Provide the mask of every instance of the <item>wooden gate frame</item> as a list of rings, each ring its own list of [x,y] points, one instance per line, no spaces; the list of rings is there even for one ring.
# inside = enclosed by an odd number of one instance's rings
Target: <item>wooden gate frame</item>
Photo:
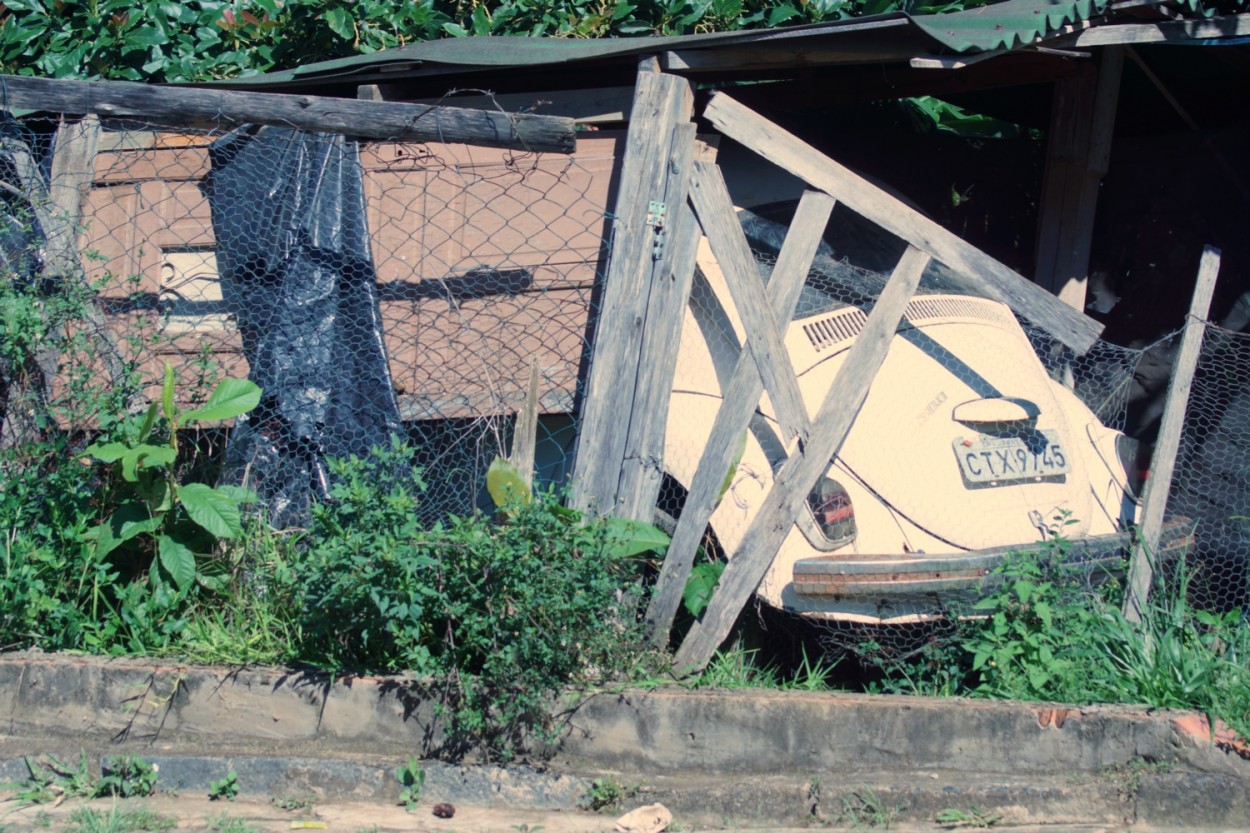
[[[763,392],[770,394],[790,450],[736,552],[729,561],[701,620],[693,624],[673,664],[678,673],[695,673],[705,667],[769,567],[810,491],[841,447],[867,394],[927,264],[936,258],[958,273],[968,284],[1003,302],[1079,354],[1097,340],[1101,325],[723,93],[714,93],[702,116],[720,132],[805,182],[810,189],[804,194],[766,289],[761,280],[719,168],[685,152],[686,135],[693,139],[688,81],[648,70],[640,73],[616,212],[613,244],[586,394],[574,487],[578,504],[650,521],[663,469],[664,430],[682,313],[688,302],[699,230],[707,236],[747,335],[677,524],[646,619],[652,640],[665,642],[704,531],[740,439]],[[782,337],[836,200],[909,244],[815,416],[807,412]],[[661,194],[675,231],[675,251],[654,258],[654,217],[643,208],[658,198]]]

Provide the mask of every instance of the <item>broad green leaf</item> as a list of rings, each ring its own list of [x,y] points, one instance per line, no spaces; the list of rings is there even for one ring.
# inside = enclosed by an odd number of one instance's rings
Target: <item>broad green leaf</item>
[[[155,424],[156,419],[160,412],[160,404],[153,402],[148,408],[143,421],[141,425],[138,437],[139,442],[143,443],[147,441]]]
[[[158,537],[158,555],[161,567],[179,590],[187,589],[195,580],[195,557],[193,552],[183,544],[167,536],[163,535]]]
[[[330,8],[325,13],[325,20],[332,31],[340,37],[346,40],[355,40],[355,28],[347,11],[341,8]]]
[[[532,493],[529,485],[516,467],[509,461],[501,457],[496,457],[489,467],[486,477],[487,490],[498,509],[515,504],[528,504],[532,499]]]
[[[253,491],[241,486],[226,484],[221,484],[215,487],[216,491],[230,497],[238,504],[244,504],[253,503],[258,500],[258,495]]]
[[[703,562],[694,567],[683,591],[683,606],[691,615],[697,617],[704,611],[709,603],[716,585],[724,569],[725,562]]]
[[[131,502],[123,504],[104,522],[83,535],[83,540],[94,542],[96,556],[100,558],[107,556],[128,540],[141,534],[154,531],[160,527],[161,519],[151,517],[143,505]]]
[[[203,421],[218,421],[236,417],[248,412],[259,404],[261,393],[259,386],[247,379],[226,379],[219,383],[204,405],[199,408],[193,409],[184,414],[182,418],[184,423],[194,420]]]
[[[160,46],[169,42],[168,36],[156,26],[144,26],[133,30],[126,35],[127,46],[142,47]]]
[[[491,32],[491,20],[486,10],[485,5],[477,5],[472,14],[473,30],[473,34],[479,36],[488,36]]]
[[[166,363],[164,370],[164,378],[162,388],[162,405],[165,418],[171,423],[175,423],[175,414],[174,399],[176,379],[174,370],[171,364]]]
[[[218,538],[232,538],[242,533],[242,521],[238,503],[231,495],[221,492],[206,484],[192,483],[178,487],[177,491],[178,497],[191,520]]]
[[[129,447],[124,455],[120,459],[123,477],[128,482],[138,482],[138,470],[142,468],[147,469],[172,465],[176,459],[176,453],[171,447],[141,444],[136,446]]]
[[[770,27],[778,26],[788,20],[800,14],[793,6],[787,4],[774,7],[769,16],[767,25]]]
[[[115,462],[123,457],[132,448],[129,444],[118,442],[112,442],[101,445],[97,444],[91,444],[84,450],[85,454],[101,462],[110,463]]]
[[[197,574],[196,581],[201,586],[210,591],[217,593],[224,591],[229,585],[230,581],[230,576],[226,574],[216,575],[211,575]]]
[[[641,521],[611,517],[603,520],[606,527],[606,533],[604,545],[604,554],[612,558],[626,558],[652,551],[659,552],[667,548],[671,540],[667,534],[653,525]]]
[[[557,504],[551,507],[552,513],[563,520],[570,523],[575,523],[580,522],[583,518],[583,514],[579,510],[561,505]]]

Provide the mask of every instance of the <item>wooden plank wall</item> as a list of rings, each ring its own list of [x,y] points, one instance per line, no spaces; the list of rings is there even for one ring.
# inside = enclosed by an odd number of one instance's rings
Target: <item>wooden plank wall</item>
[[[620,160],[621,131],[599,131],[580,138],[576,154],[528,154],[456,144],[390,142],[362,143],[361,154],[369,229],[391,371],[405,419],[473,417],[516,410],[523,401],[532,358],[539,359],[541,412],[571,411],[600,254],[611,177]],[[190,363],[207,343],[222,374],[246,376],[248,366],[217,282],[211,214],[200,183],[209,170],[206,134],[135,132],[105,133],[106,145],[95,160],[94,184],[86,198],[78,249],[97,253],[83,264],[92,283],[108,281],[102,292],[114,333],[137,332],[140,317],[154,318],[154,309],[126,311],[135,293],[165,300],[177,292],[188,302],[189,314],[176,311],[145,372],[157,380],[165,360],[179,368]],[[181,287],[172,265],[179,258],[199,259],[197,280]]]

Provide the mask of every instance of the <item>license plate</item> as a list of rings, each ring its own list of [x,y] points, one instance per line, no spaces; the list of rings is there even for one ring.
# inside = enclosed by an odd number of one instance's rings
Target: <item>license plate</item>
[[[954,441],[953,446],[963,477],[968,483],[997,485],[1027,481],[1039,481],[1067,474],[1072,469],[1066,453],[1060,444],[1058,435],[1055,431],[1039,431],[1028,437],[991,438],[974,441],[968,441],[961,437]]]

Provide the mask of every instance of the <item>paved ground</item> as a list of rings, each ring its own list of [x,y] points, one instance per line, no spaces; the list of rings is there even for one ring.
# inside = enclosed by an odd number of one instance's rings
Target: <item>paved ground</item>
[[[804,692],[644,690],[602,691],[573,710],[558,748],[534,748],[521,766],[451,765],[426,755],[423,803],[411,814],[397,806],[396,766],[438,745],[437,722],[414,682],[400,678],[337,678],[285,669],[218,669],[34,654],[0,656],[0,783],[26,779],[25,756],[56,755],[62,762],[87,758],[93,773],[112,756],[135,754],[159,766],[161,796],[142,805],[175,818],[181,828],[236,833],[290,830],[292,821],[324,822],[326,831],[373,831],[597,833],[611,829],[615,817],[574,810],[601,778],[637,792],[622,809],[659,801],[672,810],[676,831],[833,828],[936,831],[934,821],[945,809],[966,812],[970,826],[1000,816],[994,829],[1024,831],[1250,830],[1250,763],[1246,750],[1208,727],[1202,715],[1129,707],[1093,707]],[[129,833],[98,813],[75,824],[69,803],[53,810],[1,808],[0,832],[44,827],[94,833]],[[240,802],[207,802],[208,786],[231,770],[237,771]],[[436,801],[456,804],[455,818],[440,821],[429,812]],[[272,798],[296,805],[306,796],[318,797],[313,809],[282,809]]]

